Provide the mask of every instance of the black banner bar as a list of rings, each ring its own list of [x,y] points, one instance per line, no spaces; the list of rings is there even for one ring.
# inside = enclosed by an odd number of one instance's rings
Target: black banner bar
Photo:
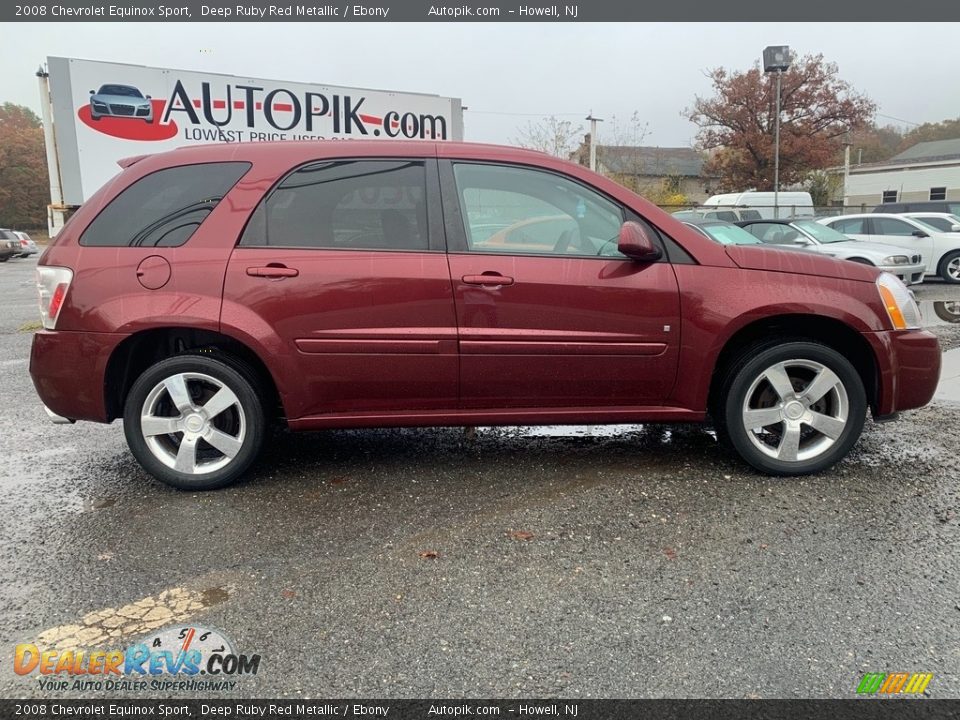
[[[321,718],[328,720],[457,720],[464,718],[505,718],[511,720],[530,720],[536,718],[575,720],[661,719],[666,720],[774,720],[811,719],[840,720],[944,719],[960,717],[960,700],[934,700],[922,697],[913,699],[881,700],[867,699],[835,700],[439,700],[195,700],[92,700],[0,700],[0,716],[6,720],[21,718],[33,720],[72,718],[230,718],[234,720],[259,720]]]
[[[765,0],[729,0],[725,2],[696,3],[637,2],[633,0],[592,0],[551,4],[541,0],[529,3],[499,0],[461,3],[418,0],[381,4],[335,0],[329,3],[280,0],[250,0],[237,2],[182,0],[27,0],[0,4],[0,22],[318,22],[644,22],[675,21],[739,22],[749,21],[849,21],[863,23],[882,21],[960,21],[960,3],[937,0],[918,0],[908,3],[885,0],[836,2],[832,0],[806,0],[800,3]],[[722,40],[722,30],[718,30],[718,40]]]

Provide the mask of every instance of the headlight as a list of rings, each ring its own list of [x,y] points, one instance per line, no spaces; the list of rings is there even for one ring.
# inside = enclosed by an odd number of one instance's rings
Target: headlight
[[[915,329],[921,327],[921,315],[912,294],[898,277],[887,273],[882,273],[877,279],[876,284],[884,306],[894,329],[900,330],[907,329]]]
[[[909,257],[904,255],[894,255],[885,257],[882,262],[883,265],[904,265],[909,263]]]

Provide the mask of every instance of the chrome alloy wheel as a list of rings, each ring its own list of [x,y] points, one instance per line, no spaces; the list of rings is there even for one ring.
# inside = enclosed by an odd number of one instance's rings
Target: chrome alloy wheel
[[[767,456],[786,462],[800,462],[815,459],[826,451],[839,439],[847,425],[850,409],[848,395],[842,381],[830,368],[816,361],[805,359],[794,359],[776,363],[765,370],[754,380],[747,391],[741,411],[743,426],[751,443]]]
[[[140,414],[140,431],[151,453],[160,461],[177,472],[192,475],[200,475],[216,471],[228,465],[242,448],[247,426],[244,410],[236,394],[224,382],[205,373],[187,372],[169,376],[154,386],[145,399]]]
[[[946,272],[953,281],[960,281],[960,254],[950,260],[945,266]]]

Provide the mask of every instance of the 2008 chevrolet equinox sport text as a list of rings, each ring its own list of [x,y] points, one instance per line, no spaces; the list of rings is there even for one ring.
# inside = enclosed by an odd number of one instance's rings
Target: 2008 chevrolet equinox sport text
[[[292,430],[354,427],[708,421],[750,465],[773,475],[820,472],[845,456],[861,434],[868,407],[878,419],[927,404],[939,382],[940,352],[936,337],[920,329],[919,309],[902,282],[873,268],[813,254],[714,243],[623,187],[569,162],[514,148],[439,142],[332,141],[234,144],[195,147],[123,161],[124,170],[78,210],[40,259],[38,281],[43,326],[32,342],[31,372],[38,394],[55,420],[109,422],[121,416],[130,449],[147,472],[180,489],[208,489],[226,485],[246,472],[260,451],[268,421],[279,418]]]

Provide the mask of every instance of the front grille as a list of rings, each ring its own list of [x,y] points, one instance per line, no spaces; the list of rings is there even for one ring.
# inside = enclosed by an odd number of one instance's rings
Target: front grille
[[[120,115],[129,116],[134,114],[134,106],[130,105],[123,105],[113,104],[110,106],[111,112],[115,115]]]

